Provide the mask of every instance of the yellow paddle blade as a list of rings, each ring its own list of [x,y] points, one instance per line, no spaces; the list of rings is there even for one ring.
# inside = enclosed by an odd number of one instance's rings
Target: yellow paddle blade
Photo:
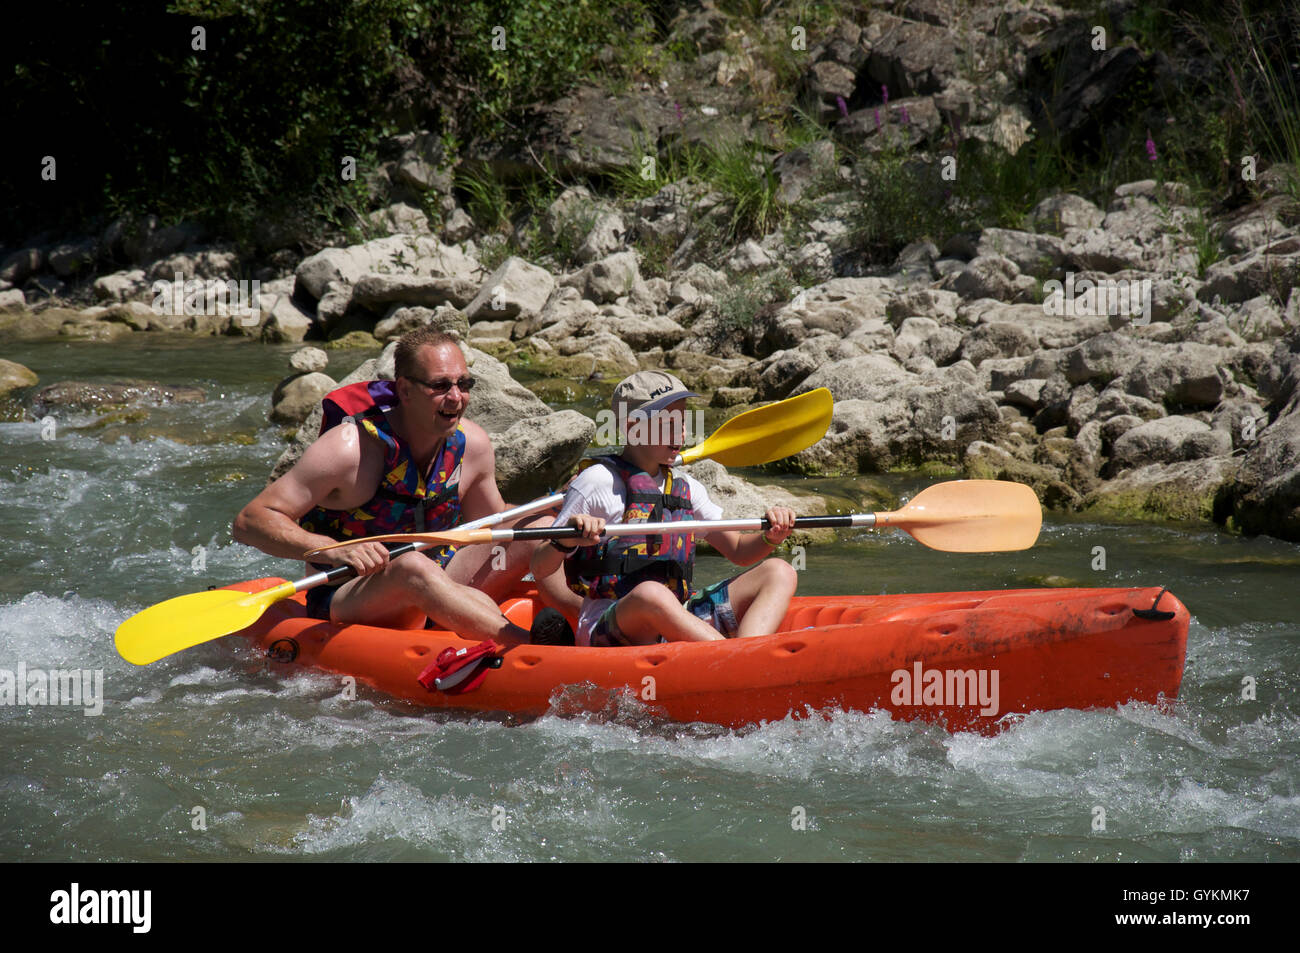
[[[304,560],[309,560],[324,552],[361,543],[389,543],[412,542],[426,543],[438,546],[445,545],[460,545],[493,542],[492,528],[483,529],[452,529],[434,532],[412,533],[398,533],[361,537],[332,544],[305,552],[303,556]]]
[[[817,442],[825,435],[832,418],[833,398],[829,389],[820,388],[801,395],[747,411],[725,422],[703,442],[681,453],[683,463],[688,464],[703,458],[711,458],[728,467],[753,466],[783,458],[807,448]]]
[[[1033,546],[1041,529],[1042,511],[1035,493],[1026,485],[1007,481],[987,480],[962,480],[942,483],[926,488],[900,510],[876,514],[877,527],[900,527],[929,548],[949,552],[991,552],[1022,550]]]
[[[211,590],[179,596],[152,606],[130,617],[116,630],[115,641],[118,652],[127,661],[137,665],[145,665],[184,649],[244,629],[256,621],[272,603],[294,594],[294,583],[287,582],[257,593],[245,593],[228,590]]]

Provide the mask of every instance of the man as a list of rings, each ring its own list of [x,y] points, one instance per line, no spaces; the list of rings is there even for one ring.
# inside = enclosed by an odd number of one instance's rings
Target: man
[[[496,483],[494,453],[485,430],[464,418],[474,382],[455,337],[425,327],[401,337],[395,355],[394,407],[378,402],[323,432],[291,470],[266,488],[238,514],[232,526],[234,538],[274,556],[292,558],[337,541],[394,532],[434,531],[507,510]],[[507,546],[504,569],[492,570],[492,546],[472,546],[412,552],[391,561],[385,544],[364,542],[319,554],[319,570],[348,564],[358,576],[336,587],[308,590],[308,614],[342,624],[359,622],[395,628],[421,628],[427,619],[464,636],[516,644],[529,641],[529,633],[503,617],[497,604],[524,573],[536,542]],[[541,588],[558,593],[563,587],[558,578]],[[577,600],[566,590],[558,601],[568,600],[576,610]]]
[[[798,582],[793,567],[781,559],[766,559],[793,531],[795,514],[786,507],[773,507],[765,513],[771,527],[759,536],[721,530],[703,536],[717,551],[737,565],[757,567],[698,591],[691,585],[695,545],[691,534],[600,538],[606,523],[719,519],[723,513],[699,482],[670,468],[683,445],[686,398],[696,397],[675,376],[661,371],[641,371],[623,380],[613,392],[613,410],[625,435],[625,450],[585,469],[571,482],[556,523],[580,527],[583,538],[569,541],[554,540],[537,550],[530,565],[536,577],[550,576],[563,563],[570,588],[583,598],[577,632],[577,645],[620,646],[667,641],[706,641],[771,634],[780,626]]]

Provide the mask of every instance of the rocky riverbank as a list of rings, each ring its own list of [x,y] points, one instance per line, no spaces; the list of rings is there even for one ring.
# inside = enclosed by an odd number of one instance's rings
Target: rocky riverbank
[[[771,130],[750,111],[772,90],[759,46],[746,52],[735,20],[709,7],[679,17],[671,40],[693,44],[699,55],[660,84],[611,92],[585,88],[543,108],[531,150],[574,180],[518,220],[476,224],[450,170],[481,155],[447,156],[439,139],[421,130],[393,140],[391,157],[373,172],[372,238],[299,256],[284,249],[251,267],[189,226],[139,228],[13,251],[0,265],[0,339],[54,335],[97,342],[150,331],[241,335],[260,340],[376,347],[423,323],[459,332],[486,387],[473,408],[496,441],[507,497],[553,486],[591,440],[595,424],[574,410],[553,411],[542,398],[571,383],[603,389],[637,368],[666,367],[729,413],[825,385],[837,399],[833,425],[824,441],[775,467],[785,472],[838,477],[901,469],[1027,482],[1048,508],[1130,518],[1212,520],[1234,529],[1300,541],[1300,219],[1287,166],[1263,167],[1211,208],[1186,185],[1163,176],[1126,182],[1093,199],[1063,191],[1043,197],[1011,228],[991,224],[938,235],[924,229],[884,263],[863,252],[879,156],[893,156],[904,182],[931,182],[902,201],[920,210],[963,181],[950,140],[957,133],[1012,160],[1048,117],[1077,141],[1108,134],[1108,118],[1135,77],[1176,83],[1174,67],[1126,41],[1092,57],[1076,49],[1088,19],[1046,4],[962,11],[942,2],[868,13],[809,38],[795,85],[821,125],[800,144],[771,142]],[[715,143],[723,128],[745,146],[770,183],[771,221],[684,161],[694,144]],[[302,422],[334,380],[318,352],[304,352],[274,398],[274,420]],[[1078,67],[1039,110],[1047,57]],[[499,149],[488,158],[499,170],[526,166]],[[655,159],[634,189],[616,186]],[[342,380],[383,371],[383,358]],[[526,368],[527,388],[510,376]]]

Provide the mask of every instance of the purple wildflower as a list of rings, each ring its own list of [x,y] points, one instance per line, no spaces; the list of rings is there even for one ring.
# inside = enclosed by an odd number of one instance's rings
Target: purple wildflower
[[[879,111],[878,109],[873,109],[873,116],[876,130],[879,131],[881,127],[881,123]]]
[[[887,106],[889,101],[889,93],[887,85],[882,85],[881,89],[882,91],[882,98],[883,104]]]
[[[1148,136],[1145,143],[1148,156],[1150,161],[1155,162],[1158,160],[1156,145],[1153,140],[1149,131],[1148,132]]]
[[[910,123],[910,118],[906,106],[902,106],[900,109],[901,122],[904,124]]]
[[[678,122],[681,123],[683,122],[683,112],[681,107],[679,103],[674,102],[674,106]]]
[[[838,108],[842,117],[848,117],[848,112],[847,105],[845,100],[842,95],[837,95],[836,100]]]

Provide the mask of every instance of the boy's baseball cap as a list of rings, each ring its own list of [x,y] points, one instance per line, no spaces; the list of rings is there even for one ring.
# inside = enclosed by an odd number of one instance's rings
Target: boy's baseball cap
[[[697,393],[691,391],[674,375],[658,370],[646,370],[632,374],[617,385],[613,393],[612,403],[615,413],[629,420],[634,414],[651,414],[668,406],[681,399],[700,397]]]

